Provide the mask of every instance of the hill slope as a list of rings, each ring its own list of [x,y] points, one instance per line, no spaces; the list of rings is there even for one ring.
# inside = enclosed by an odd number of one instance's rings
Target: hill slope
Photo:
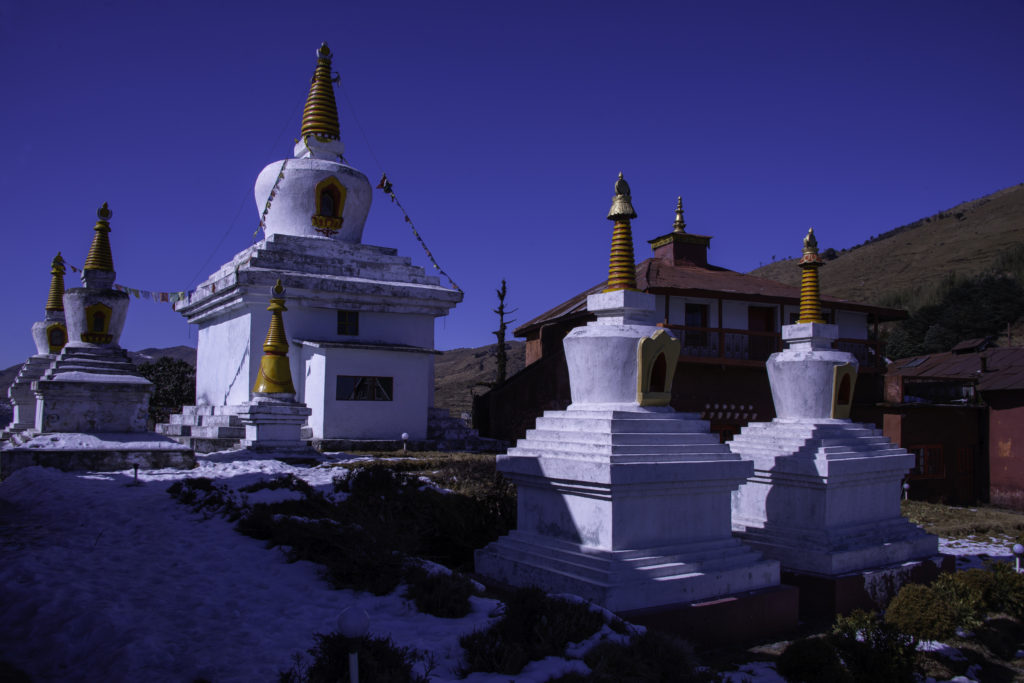
[[[942,281],[952,273],[959,277],[976,275],[995,266],[1002,255],[1016,245],[1024,245],[1024,184],[1018,184],[889,231],[862,244],[840,252],[821,272],[821,293],[861,302],[915,309],[926,303]],[[796,259],[787,259],[752,270],[751,274],[795,285],[799,285],[800,273]],[[842,236],[823,231],[818,237],[822,251],[840,241]]]
[[[483,393],[487,387],[478,385],[487,384],[495,381],[497,372],[496,361],[497,344],[473,348],[460,348],[442,352],[435,360],[435,407],[449,409],[452,416],[458,417],[462,412],[470,412],[472,404],[472,393]],[[507,377],[511,377],[525,366],[525,343],[518,341],[507,341],[506,345],[507,361]]]

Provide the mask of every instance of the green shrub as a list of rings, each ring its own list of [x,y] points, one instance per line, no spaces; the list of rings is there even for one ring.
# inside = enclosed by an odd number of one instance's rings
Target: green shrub
[[[592,672],[588,680],[594,683],[617,683],[621,681],[629,681],[637,683],[664,683],[705,680],[706,676],[698,671],[692,648],[684,641],[664,633],[648,630],[644,634],[632,637],[628,644],[606,641],[597,644],[585,654],[584,661]]]
[[[427,679],[412,673],[413,651],[408,648],[398,647],[388,638],[367,637],[357,638],[348,638],[338,633],[325,634],[315,634],[316,646],[308,651],[315,659],[308,667],[298,663],[290,670],[279,674],[280,683],[335,683],[349,680],[349,653],[354,652],[358,653],[358,664],[360,680],[382,683],[426,683]]]
[[[883,620],[877,614],[856,610],[847,617],[838,617],[829,639],[854,681],[885,681],[889,683],[910,683],[914,681],[914,662],[917,640],[912,636],[900,631],[896,626]]]
[[[1024,619],[1024,575],[1017,573],[1011,563],[993,562],[985,569],[974,569],[958,573],[964,581],[975,586],[981,593],[984,610],[993,613],[1004,613],[1019,619]]]
[[[919,584],[907,584],[901,588],[886,610],[885,621],[904,633],[926,640],[944,640],[954,635],[957,627],[956,614],[948,604],[940,600],[931,587]]]
[[[487,629],[468,634],[459,640],[465,651],[464,673],[476,671],[491,671],[504,674],[517,674],[528,662],[548,656],[561,654],[569,642],[578,642],[590,636],[604,625],[604,617],[599,613],[591,610],[588,604],[549,597],[539,588],[524,588],[513,591],[505,600],[505,614]]]
[[[791,683],[853,683],[853,678],[843,665],[835,648],[826,637],[811,637],[798,640],[789,645],[777,660],[776,671]]]
[[[417,609],[421,612],[444,618],[460,618],[470,613],[471,607],[469,599],[474,591],[473,586],[469,579],[460,574],[439,572],[432,574],[420,566],[410,565],[405,574],[405,579],[408,583],[405,597],[414,601]]]
[[[964,578],[961,573],[942,573],[931,586],[933,592],[938,600],[945,603],[953,614],[953,619],[957,629],[972,630],[980,626],[985,615],[985,611],[983,599],[983,591]]]

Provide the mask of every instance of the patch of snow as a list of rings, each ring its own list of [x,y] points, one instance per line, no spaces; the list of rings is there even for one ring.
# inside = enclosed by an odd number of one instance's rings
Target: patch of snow
[[[785,678],[778,674],[773,663],[767,662],[750,662],[739,667],[738,671],[723,672],[721,680],[725,683],[742,683],[745,681],[755,681],[758,683],[787,683]]]
[[[933,652],[951,661],[966,661],[966,658],[960,650],[939,641],[926,640],[918,641],[917,651]]]

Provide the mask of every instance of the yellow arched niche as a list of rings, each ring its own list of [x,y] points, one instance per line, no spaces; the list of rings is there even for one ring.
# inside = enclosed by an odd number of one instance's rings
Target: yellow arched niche
[[[680,352],[680,342],[662,329],[657,331],[652,336],[639,339],[637,350],[637,403],[642,406],[664,406],[670,404],[672,383]]]
[[[90,343],[110,343],[112,340],[112,336],[109,332],[112,310],[111,308],[101,303],[97,303],[86,307],[85,312],[85,330],[81,335],[82,341]]]
[[[315,191],[315,200],[316,212],[311,218],[311,222],[315,229],[322,234],[330,236],[340,230],[343,222],[342,213],[347,196],[347,189],[335,177],[329,177],[317,184]]]
[[[50,353],[54,354],[59,353],[67,342],[67,333],[65,325],[61,323],[56,323],[49,325],[46,329],[46,336]]]
[[[849,419],[852,405],[853,395],[857,374],[857,369],[851,363],[834,366],[831,417],[838,419]]]

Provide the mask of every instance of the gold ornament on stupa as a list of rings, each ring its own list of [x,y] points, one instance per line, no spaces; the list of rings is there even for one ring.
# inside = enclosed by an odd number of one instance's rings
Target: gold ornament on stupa
[[[113,272],[114,270],[108,234],[110,231],[109,220],[113,215],[106,202],[97,210],[98,220],[94,227],[95,234],[84,265],[83,270],[93,270]]]
[[[288,346],[281,312],[286,311],[284,295],[285,291],[279,278],[272,289],[270,303],[267,310],[271,312],[272,316],[266,339],[263,345],[264,354],[261,360],[257,378],[253,388],[253,393],[276,394],[284,393],[291,394],[296,393],[292,380],[288,355]]]
[[[336,102],[332,84],[331,63],[332,55],[325,41],[317,51],[317,63],[304,110],[301,127],[301,134],[303,138],[310,136],[325,139],[340,139],[340,130]]]
[[[46,311],[63,311],[64,277],[66,270],[62,256],[59,251],[52,261],[51,266],[51,281],[47,300],[45,308]]]
[[[673,223],[673,233],[685,233],[685,229],[686,225],[683,219],[683,209],[681,200],[681,196],[677,196],[677,206],[675,211],[676,215],[675,221]]]
[[[609,266],[608,282],[604,292],[627,290],[636,291],[636,273],[630,221],[638,216],[631,203],[630,189],[621,172],[615,185],[615,194],[607,219],[614,221],[613,235]]]
[[[800,311],[797,323],[825,323],[821,310],[818,270],[824,263],[818,252],[818,245],[812,228],[810,228],[804,240],[803,254],[799,263],[802,270],[801,280]]]

